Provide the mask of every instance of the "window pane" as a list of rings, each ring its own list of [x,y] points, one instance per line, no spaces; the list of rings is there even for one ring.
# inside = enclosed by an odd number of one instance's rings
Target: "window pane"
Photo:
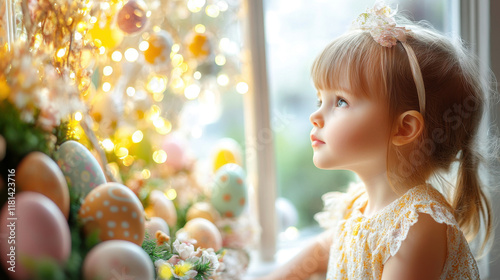
[[[373,0],[346,1],[334,0],[266,0],[266,30],[267,50],[272,109],[272,121],[276,137],[277,175],[280,195],[292,202],[298,211],[299,219],[297,226],[301,228],[316,225],[313,215],[322,209],[321,195],[326,192],[344,189],[350,181],[355,180],[355,175],[347,171],[326,171],[317,169],[312,162],[312,152],[309,137],[312,126],[309,121],[309,116],[316,108],[316,93],[310,78],[310,68],[314,59],[329,42],[346,31],[359,14],[374,4]],[[438,29],[447,33],[455,33],[453,13],[449,12],[451,1],[443,0],[399,1],[399,10],[415,20],[427,20]],[[395,3],[390,6],[396,7]]]

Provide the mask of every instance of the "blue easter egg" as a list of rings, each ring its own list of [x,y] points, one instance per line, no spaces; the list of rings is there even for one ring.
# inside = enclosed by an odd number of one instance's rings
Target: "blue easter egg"
[[[224,165],[217,170],[214,179],[211,202],[215,209],[224,217],[238,217],[243,211],[247,202],[247,196],[246,175],[243,169],[239,165],[232,163]]]
[[[98,162],[88,149],[78,142],[70,140],[63,143],[56,152],[55,156],[57,163],[65,176],[68,184],[72,189],[75,192],[84,198],[91,190],[100,185],[106,183],[106,178]]]

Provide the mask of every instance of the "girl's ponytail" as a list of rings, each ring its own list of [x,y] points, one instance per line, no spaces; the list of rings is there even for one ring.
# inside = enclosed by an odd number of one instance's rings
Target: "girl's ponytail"
[[[478,234],[480,229],[482,219],[485,224],[484,242],[481,245],[479,252],[481,254],[484,250],[491,236],[492,232],[491,206],[488,198],[482,190],[478,172],[479,172],[480,155],[473,149],[469,145],[465,145],[461,152],[457,178],[456,189],[453,196],[452,205],[455,210],[455,217],[469,242],[475,238]]]

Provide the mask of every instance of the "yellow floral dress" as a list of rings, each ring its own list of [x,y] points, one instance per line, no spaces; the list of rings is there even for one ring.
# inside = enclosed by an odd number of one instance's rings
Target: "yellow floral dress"
[[[447,258],[440,279],[479,279],[479,274],[476,262],[470,250],[467,242],[454,217],[452,208],[441,193],[428,184],[414,187],[371,217],[365,217],[361,211],[368,201],[368,196],[362,183],[351,184],[346,193],[338,192],[332,192],[324,195],[325,211],[318,213],[315,217],[322,227],[331,229],[333,227],[335,233],[330,251],[327,280],[340,279],[381,279],[385,262],[397,253],[411,226],[417,222],[419,213],[429,214],[436,222],[448,224]]]

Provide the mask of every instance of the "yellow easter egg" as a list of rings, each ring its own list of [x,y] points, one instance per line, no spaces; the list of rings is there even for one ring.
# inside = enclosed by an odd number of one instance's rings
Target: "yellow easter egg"
[[[118,183],[105,183],[92,190],[86,197],[80,208],[79,215],[83,222],[86,235],[96,230],[99,230],[99,237],[102,241],[119,239],[130,241],[141,246],[143,241],[145,228],[144,211],[142,204],[135,194],[127,187]]]
[[[153,190],[150,194],[148,202],[148,206],[146,207],[145,212],[148,217],[159,217],[166,221],[169,226],[175,226],[177,222],[177,214],[176,209],[172,201],[166,197],[164,193],[158,190]]]
[[[61,211],[67,220],[69,214],[70,202],[68,186],[63,173],[55,162],[47,155],[41,152],[33,152],[25,156],[17,168],[16,184],[19,189],[23,191],[33,191],[44,195],[53,201]]]
[[[100,22],[96,22],[93,27],[89,31],[89,33],[97,47],[101,47],[102,46],[107,49],[113,49],[122,42],[123,38],[123,32],[117,28],[109,21],[105,23]]]
[[[220,215],[210,203],[206,202],[197,202],[191,206],[187,212],[186,217],[187,221],[192,220],[196,218],[203,218],[210,221],[210,222],[215,223],[219,218],[220,220]]]
[[[201,218],[195,218],[195,219],[188,221],[180,233],[185,233],[189,239],[194,239],[198,242],[195,245],[196,248],[213,248],[216,252],[222,248],[222,239],[221,234],[217,227],[211,222],[205,219]]]
[[[221,167],[229,163],[233,163],[242,166],[242,148],[234,139],[230,138],[223,138],[216,143],[214,148],[212,152],[213,166],[213,171],[214,173]]]

